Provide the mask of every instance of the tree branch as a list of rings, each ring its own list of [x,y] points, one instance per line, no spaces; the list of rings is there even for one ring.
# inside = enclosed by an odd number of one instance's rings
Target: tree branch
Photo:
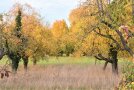
[[[100,33],[95,30],[94,31],[95,33],[103,37],[110,39],[115,43],[116,43],[117,47],[117,49],[121,49],[121,47],[119,43],[111,36],[113,35],[107,35]],[[99,27],[98,28],[100,31]]]
[[[109,58],[105,58],[107,57],[102,56],[102,54],[97,54],[99,55],[95,56],[94,57],[99,60],[103,60],[107,62],[112,63],[112,60]]]
[[[118,30],[116,30],[115,29],[112,25],[112,24],[109,23],[105,21],[100,22],[108,26],[109,28],[114,29],[116,32],[119,36],[122,44],[125,50],[129,52],[129,53],[133,58],[134,53],[133,50],[128,47],[126,42],[123,36],[122,37],[122,33]]]
[[[132,57],[134,53],[133,50],[128,47],[126,42],[123,36],[122,37],[122,33],[118,30],[115,30],[116,32],[119,36],[122,44],[125,50],[129,52]]]

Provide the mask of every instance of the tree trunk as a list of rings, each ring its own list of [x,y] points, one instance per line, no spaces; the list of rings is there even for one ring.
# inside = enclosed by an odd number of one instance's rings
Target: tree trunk
[[[108,62],[105,62],[103,70],[105,70],[107,66]]]
[[[103,16],[103,4],[102,0],[96,0],[97,5],[99,13],[99,16]]]
[[[118,60],[116,59],[114,59],[112,63],[112,71],[114,74],[118,74]]]
[[[15,59],[12,59],[12,71],[15,75],[16,74],[19,64],[19,60]]]
[[[10,59],[11,59],[12,63],[12,70],[14,74],[16,73],[19,65],[19,60],[20,62],[21,57],[19,53],[18,53],[11,52],[7,54]]]
[[[2,59],[5,54],[4,52],[4,48],[2,49],[0,49],[0,61]]]
[[[33,59],[33,65],[36,65],[37,64],[37,60],[35,59]]]
[[[28,66],[28,57],[26,56],[22,58],[23,60],[24,66],[24,68],[27,72]]]

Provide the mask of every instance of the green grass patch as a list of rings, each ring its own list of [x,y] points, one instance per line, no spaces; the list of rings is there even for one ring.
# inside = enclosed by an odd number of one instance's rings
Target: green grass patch
[[[47,64],[91,64],[95,63],[95,59],[91,57],[57,57],[59,58],[54,57],[50,57],[49,59],[45,61],[46,60],[41,60],[37,63],[40,64],[44,64],[42,65]]]
[[[47,65],[62,64],[95,64],[95,59],[96,60],[94,57],[57,57],[59,58],[55,57],[49,57],[49,58],[42,60],[38,60],[37,64],[42,65]],[[7,60],[8,62],[8,58],[6,56],[4,57],[3,58],[0,62],[1,66],[2,65],[6,63]],[[119,63],[124,63],[124,61],[127,61],[125,59],[121,58],[120,60],[119,58]],[[98,59],[96,63],[99,64],[103,64],[104,62],[105,61],[100,61]],[[32,60],[29,60],[29,64],[33,64]],[[23,60],[22,61],[21,59],[20,64],[23,64]]]

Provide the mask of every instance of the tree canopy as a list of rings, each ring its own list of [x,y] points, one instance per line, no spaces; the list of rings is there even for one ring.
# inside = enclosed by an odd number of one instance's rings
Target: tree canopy
[[[129,56],[133,57],[134,53],[134,45],[133,47],[134,42],[133,38],[134,34],[133,19],[133,11],[134,13],[133,2],[130,0],[111,0],[113,1],[107,0],[85,0],[87,1],[81,3],[78,7],[72,10],[69,16],[70,26],[68,26],[65,20],[58,20],[53,23],[52,26],[49,26],[42,21],[42,18],[39,13],[35,12],[37,11],[29,5],[27,4],[23,5],[19,4],[15,4],[11,9],[11,10],[4,15],[0,15],[1,25],[1,37],[6,37],[8,40],[9,46],[11,50],[16,51],[18,48],[18,46],[22,46],[26,54],[31,57],[36,57],[41,58],[47,56],[45,55],[56,56],[64,56],[62,55],[70,56],[68,55],[77,56],[93,56],[99,53],[101,53],[106,56],[108,55],[108,51],[111,43],[113,43],[116,48],[118,48],[119,53],[119,57],[120,56],[130,57]],[[1,21],[3,16],[5,21]],[[16,37],[15,32],[17,32],[17,37]],[[5,42],[1,40],[4,44]],[[18,37],[21,39],[16,38]],[[3,25],[4,28],[2,28]],[[20,21],[21,18],[21,23]],[[123,29],[126,28],[128,29]]]

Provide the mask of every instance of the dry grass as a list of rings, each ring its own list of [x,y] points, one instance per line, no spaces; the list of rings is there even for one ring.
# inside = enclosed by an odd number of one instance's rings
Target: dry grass
[[[8,78],[0,79],[0,90],[113,90],[114,87],[117,86],[119,79],[119,77],[118,76],[114,76],[111,72],[111,68],[108,67],[106,71],[102,71],[102,65],[98,65],[96,66],[92,64],[93,65],[55,65],[37,66],[33,66],[31,65],[27,73],[24,73],[24,71],[21,66],[16,76],[11,76]]]

